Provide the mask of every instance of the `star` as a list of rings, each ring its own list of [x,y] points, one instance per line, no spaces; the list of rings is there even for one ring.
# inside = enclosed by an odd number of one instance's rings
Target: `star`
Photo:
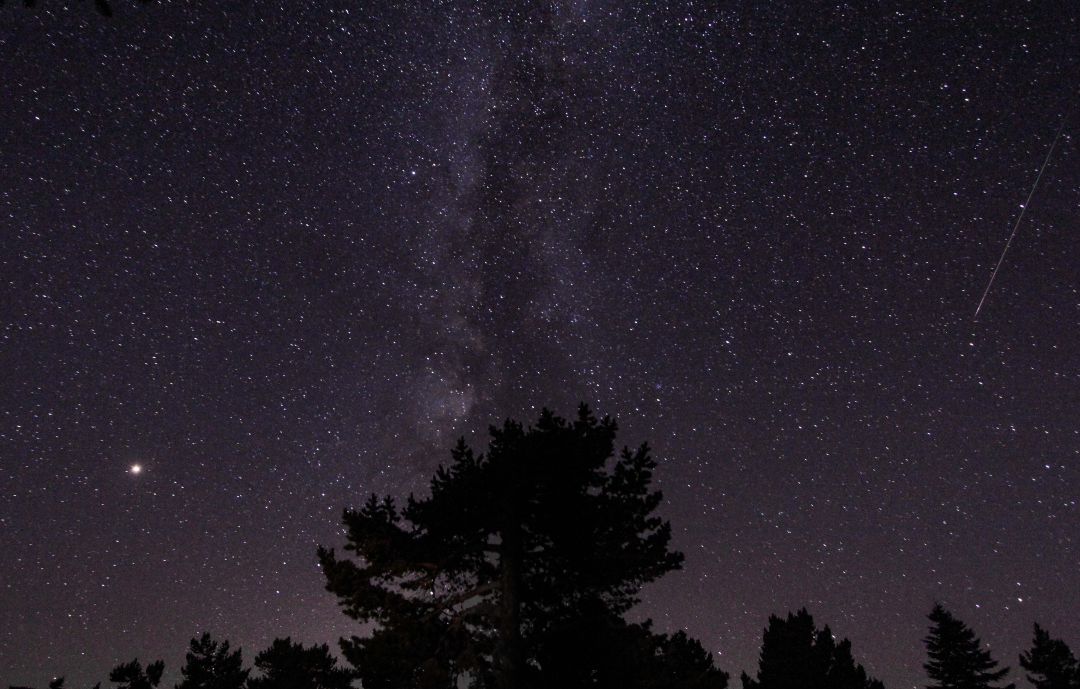
[[[188,630],[207,627],[255,653],[271,633],[330,643],[357,630],[326,592],[313,547],[340,543],[340,510],[378,496],[422,495],[459,436],[483,450],[489,423],[534,422],[542,405],[566,417],[583,401],[619,422],[618,446],[651,442],[687,586],[646,586],[637,615],[657,619],[657,632],[681,628],[718,654],[733,678],[756,667],[767,617],[808,606],[815,619],[852,639],[855,657],[891,688],[923,685],[922,617],[937,599],[1015,658],[1036,619],[1069,642],[1080,643],[1080,588],[1073,585],[1080,549],[1080,422],[1076,381],[1080,233],[1069,232],[1079,180],[1071,84],[1080,11],[1044,6],[958,17],[881,8],[851,13],[843,3],[635,3],[446,1],[434,13],[413,3],[370,3],[362,19],[319,2],[294,16],[268,4],[237,15],[217,3],[117,3],[114,24],[92,15],[68,21],[0,1],[0,63],[17,78],[0,80],[0,340],[6,384],[0,386],[0,534],[12,534],[0,559],[0,685],[40,686],[55,673],[91,687],[127,656],[162,657],[176,671]],[[1020,227],[975,323],[971,316],[1022,212]],[[1030,200],[1031,190],[1057,131],[1061,137]],[[78,601],[80,618],[60,611],[59,601]],[[122,615],[112,585],[126,587]]]

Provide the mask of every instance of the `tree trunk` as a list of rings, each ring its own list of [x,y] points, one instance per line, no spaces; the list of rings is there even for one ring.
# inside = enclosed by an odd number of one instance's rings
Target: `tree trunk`
[[[524,651],[521,636],[521,576],[523,549],[520,524],[512,519],[501,535],[502,539],[500,559],[501,575],[500,585],[501,601],[499,636],[499,650],[497,654],[496,664],[498,668],[497,685],[500,689],[524,689]]]

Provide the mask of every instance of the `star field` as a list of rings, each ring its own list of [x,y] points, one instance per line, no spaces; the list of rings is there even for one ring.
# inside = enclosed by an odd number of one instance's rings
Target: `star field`
[[[508,416],[533,421],[541,405],[569,415],[581,400],[619,419],[621,443],[651,442],[684,569],[649,587],[640,610],[663,630],[688,629],[730,674],[753,669],[767,615],[803,607],[852,642],[856,659],[893,689],[923,685],[925,615],[938,600],[971,625],[1007,665],[1028,645],[1032,621],[1080,647],[1080,254],[1076,82],[1080,69],[1080,9],[1067,2],[954,4],[718,3],[345,3],[123,3],[105,20],[88,3],[44,0],[0,6],[0,576],[0,683],[38,685],[55,675],[93,684],[121,660],[164,658],[170,679],[190,637],[206,629],[253,654],[279,635],[326,643],[355,630],[323,587],[314,547],[340,542],[339,512],[374,493],[419,493],[460,434],[483,447],[485,427]],[[978,321],[973,310],[1062,118],[1064,131]]]

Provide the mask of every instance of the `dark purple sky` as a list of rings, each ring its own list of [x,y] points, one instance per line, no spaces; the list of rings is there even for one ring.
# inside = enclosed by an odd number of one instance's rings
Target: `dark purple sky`
[[[86,2],[40,0],[34,11],[8,1],[0,15],[0,684],[101,680],[117,661],[163,657],[174,674],[190,636],[207,629],[254,653],[278,635],[329,643],[354,629],[323,590],[314,547],[339,544],[338,513],[371,493],[420,491],[458,434],[484,445],[483,428],[507,416],[532,420],[542,405],[569,415],[580,400],[620,419],[623,443],[652,442],[662,463],[657,474],[687,567],[650,588],[641,611],[665,630],[688,628],[733,676],[753,667],[766,616],[802,606],[853,642],[856,657],[893,689],[921,684],[925,615],[937,599],[974,627],[1013,666],[1034,621],[1080,648],[1080,171],[1074,111],[978,322],[971,315],[1075,90],[1080,69],[1080,8],[1071,2],[926,4],[564,2],[545,14],[469,2],[378,3],[398,9],[363,9],[355,2],[257,3],[116,2],[117,17],[106,21]]]

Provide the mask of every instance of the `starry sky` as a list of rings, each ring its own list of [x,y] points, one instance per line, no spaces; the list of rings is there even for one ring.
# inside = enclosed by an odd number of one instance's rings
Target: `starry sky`
[[[535,418],[542,405],[570,415],[581,400],[620,421],[622,443],[651,441],[684,569],[651,586],[635,615],[698,637],[732,676],[754,667],[766,616],[802,606],[854,643],[855,656],[892,689],[921,685],[925,616],[938,600],[977,630],[998,658],[1014,665],[1035,621],[1080,647],[1080,190],[1079,111],[1069,115],[1080,73],[1080,7],[1068,2],[909,3],[759,2],[459,2],[115,3],[116,17],[103,19],[88,2],[41,0],[33,11],[9,1],[0,11],[0,683],[98,682],[117,661],[163,657],[173,677],[190,636],[207,629],[254,654],[277,635],[324,643],[355,630],[322,587],[315,545],[340,545],[339,512],[374,493],[418,493],[461,434],[482,448],[488,423]],[[1063,133],[978,320],[974,308],[1061,123]]]

